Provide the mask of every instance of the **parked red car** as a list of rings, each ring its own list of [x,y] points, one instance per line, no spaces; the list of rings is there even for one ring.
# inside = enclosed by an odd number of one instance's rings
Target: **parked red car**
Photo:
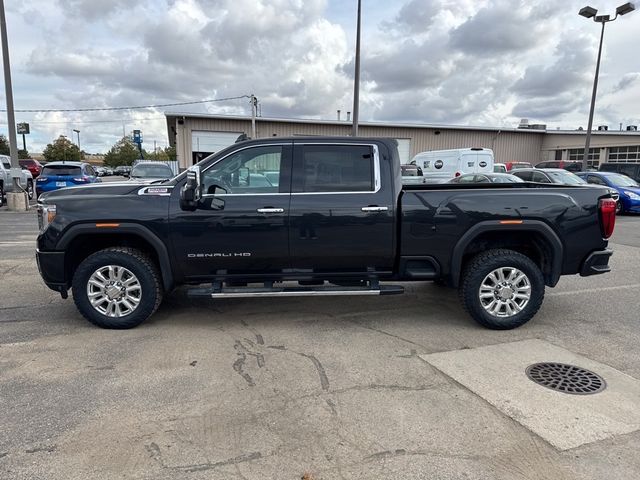
[[[531,168],[533,167],[531,163],[528,162],[516,161],[505,162],[506,168],[508,172],[514,170],[526,168]]]
[[[33,179],[35,179],[41,174],[43,166],[37,160],[31,159],[19,159],[19,165],[27,169],[31,172]]]

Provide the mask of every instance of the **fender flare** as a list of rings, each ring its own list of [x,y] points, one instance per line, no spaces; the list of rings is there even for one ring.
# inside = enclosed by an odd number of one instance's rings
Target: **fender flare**
[[[544,222],[536,220],[523,220],[523,224],[500,224],[495,221],[482,221],[470,228],[459,240],[456,244],[453,250],[451,259],[450,272],[451,282],[454,287],[458,287],[459,285],[462,267],[462,262],[465,250],[476,238],[482,234],[489,232],[534,232],[539,233],[548,241],[552,248],[553,254],[551,261],[551,270],[547,278],[549,286],[556,286],[561,274],[564,248],[560,239],[554,230]]]
[[[113,234],[133,234],[138,236],[147,241],[155,251],[157,256],[164,289],[167,292],[173,289],[174,283],[173,272],[168,252],[165,245],[158,236],[146,227],[142,225],[134,223],[119,223],[119,226],[110,228],[105,230],[96,227],[95,223],[90,224],[81,224],[75,225],[66,230],[58,242],[57,249],[61,250],[65,250],[74,239],[81,235],[98,235],[106,233]]]

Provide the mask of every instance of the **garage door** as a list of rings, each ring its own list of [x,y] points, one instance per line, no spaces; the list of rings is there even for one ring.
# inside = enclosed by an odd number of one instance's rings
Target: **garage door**
[[[411,150],[411,139],[395,139],[398,143],[398,148],[400,160],[401,164],[408,164],[411,158],[410,156]]]
[[[243,132],[223,132],[201,131],[192,131],[192,152],[198,152],[215,153],[235,143],[237,139]]]

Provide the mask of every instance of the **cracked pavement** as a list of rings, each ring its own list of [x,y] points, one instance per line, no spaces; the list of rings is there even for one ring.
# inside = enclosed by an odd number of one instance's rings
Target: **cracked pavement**
[[[533,338],[541,338],[640,378],[637,284],[640,267],[640,217],[622,217],[614,239],[613,273],[603,278],[563,278],[557,288],[549,290],[543,309],[531,323],[515,331],[495,332],[476,327],[458,304],[456,292],[426,283],[407,285],[407,295],[390,297],[256,299],[207,301],[188,299],[182,289],[169,296],[153,318],[134,331],[104,331],[91,326],[76,311],[73,303],[46,289],[39,278],[30,241],[36,231],[35,214],[10,214],[0,211],[0,232],[23,242],[0,247],[0,407],[0,479],[299,479],[307,472],[314,479],[436,478],[441,479],[637,479],[640,471],[640,433],[636,432],[561,452],[422,360],[418,355]]]

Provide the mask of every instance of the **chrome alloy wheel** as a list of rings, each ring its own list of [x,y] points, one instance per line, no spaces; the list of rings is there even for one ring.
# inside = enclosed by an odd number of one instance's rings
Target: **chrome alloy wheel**
[[[92,274],[87,283],[87,295],[90,302],[94,309],[100,313],[108,317],[123,317],[132,313],[138,306],[142,298],[142,290],[141,285],[137,277],[129,270],[121,266],[113,265],[107,265],[99,268]]]
[[[482,306],[486,312],[495,317],[511,317],[521,312],[527,305],[531,297],[531,286],[530,281],[526,274],[514,267],[501,267],[494,270],[487,275],[482,282],[479,291],[479,298]]]

